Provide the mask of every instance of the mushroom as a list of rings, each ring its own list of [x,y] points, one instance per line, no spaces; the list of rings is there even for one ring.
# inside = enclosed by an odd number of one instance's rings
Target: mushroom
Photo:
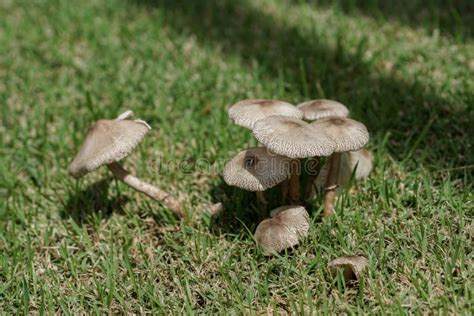
[[[276,154],[270,153],[265,147],[257,147],[239,152],[236,156],[227,163],[224,169],[224,180],[229,185],[235,186],[248,191],[255,191],[259,202],[261,203],[264,209],[268,203],[264,196],[263,191],[272,187],[282,182],[288,178],[290,174],[290,166],[287,158]]]
[[[372,168],[372,162],[373,156],[371,152],[366,149],[360,149],[362,150],[341,153],[341,157],[339,170],[339,174],[337,180],[337,185],[336,194],[340,188],[346,185],[350,182],[353,172],[355,180],[359,180],[368,176]],[[324,190],[328,178],[329,170],[329,163],[325,163],[322,167],[310,186],[306,196],[306,201],[308,201],[314,196],[315,188],[318,190]]]
[[[179,217],[184,217],[185,213],[182,206],[174,197],[154,186],[145,182],[126,171],[118,162],[130,154],[133,150],[142,140],[151,128],[147,123],[141,120],[128,120],[133,115],[133,111],[126,111],[120,115],[114,120],[100,120],[94,123],[89,129],[80,150],[71,163],[69,167],[69,174],[74,177],[78,178],[102,166],[106,165],[116,178],[123,182],[134,189],[147,195],[153,199],[163,203],[175,214]]]
[[[343,272],[343,276],[345,281],[358,280],[361,276],[366,270],[368,266],[368,259],[364,257],[360,256],[344,256],[335,259],[328,264],[328,267],[334,278],[337,274],[337,271],[342,268]]]
[[[253,133],[257,140],[273,152],[293,159],[292,164],[290,182],[290,199],[292,204],[298,204],[300,199],[299,177],[300,171],[300,158],[305,158],[325,156],[331,155],[335,149],[335,144],[323,129],[316,129],[309,124],[297,118],[285,116],[269,116],[267,118],[257,121],[252,129]]]
[[[373,154],[365,148],[359,150],[355,151],[348,152],[346,155],[342,155],[341,160],[341,171],[344,175],[344,173],[350,173],[350,177],[355,169],[355,179],[359,180],[368,176],[372,170],[373,164]]]
[[[278,100],[258,99],[248,99],[239,102],[229,107],[228,112],[229,118],[236,124],[251,129],[256,121],[272,115],[278,115],[289,116],[297,118],[302,118],[304,113],[293,105],[287,102]],[[288,194],[289,186],[289,181],[285,180],[280,184],[281,200],[285,201]]]
[[[297,108],[301,110],[304,115],[303,117],[305,120],[312,121],[327,117],[346,117],[349,115],[349,111],[346,106],[339,102],[333,100],[321,99],[316,100],[312,100],[301,103],[297,105]]]
[[[251,129],[257,121],[272,115],[281,115],[293,117],[302,119],[303,115],[303,112],[290,103],[278,100],[254,99],[247,99],[239,102],[231,106],[228,110],[228,114],[232,121],[237,125]]]
[[[361,123],[351,119],[342,117],[331,117],[322,119],[309,124],[317,131],[329,135],[334,145],[334,151],[329,160],[329,170],[326,183],[323,216],[327,217],[333,213],[334,208],[337,184],[341,157],[341,153],[344,152],[359,150],[366,145],[369,139],[369,135],[365,126]]]
[[[271,211],[270,215],[271,217],[264,220],[257,226],[254,237],[258,245],[260,245],[263,251],[264,255],[271,255],[282,251],[286,249],[292,248],[299,244],[300,240],[307,236],[309,228],[309,216],[305,208],[301,206],[282,206]]]
[[[304,113],[303,119],[308,121],[312,121],[317,120],[328,117],[346,117],[349,115],[349,111],[347,107],[343,104],[339,102],[333,100],[323,99],[316,99],[303,102],[296,106]],[[311,199],[314,193],[314,188],[313,184],[315,181],[320,169],[321,163],[319,157],[308,158],[308,164],[316,165],[318,167],[306,178],[305,191],[305,199],[307,200]]]

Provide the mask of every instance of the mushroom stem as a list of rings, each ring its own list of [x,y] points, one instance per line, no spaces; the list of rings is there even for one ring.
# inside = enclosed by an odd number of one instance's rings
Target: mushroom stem
[[[112,163],[107,165],[110,170],[114,175],[118,179],[137,191],[141,192],[145,194],[151,198],[162,203],[168,207],[174,214],[180,218],[184,218],[186,215],[183,208],[179,202],[173,197],[167,193],[152,185],[132,175],[127,171],[117,162]]]
[[[314,196],[316,192],[315,188],[314,187],[314,183],[321,169],[321,162],[319,157],[313,157],[308,159],[307,164],[308,167],[306,171],[308,175],[306,179],[305,188],[305,201],[310,201]]]
[[[339,171],[341,157],[341,153],[333,153],[329,160],[330,167],[326,184],[325,192],[324,205],[323,217],[327,217],[331,215],[334,211],[335,203],[336,193]]]
[[[290,180],[286,179],[284,181],[280,183],[281,202],[282,204],[286,204],[287,196],[288,198],[289,186],[289,181]]]
[[[268,200],[266,200],[264,193],[264,191],[256,191],[256,195],[259,205],[259,219],[262,220],[267,217],[267,214]]]
[[[260,203],[266,206],[269,202],[266,199],[263,191],[256,191],[256,195],[259,202]]]
[[[290,186],[290,203],[293,205],[298,205],[300,202],[300,185],[299,181],[300,167],[300,161],[297,159],[295,159],[291,161],[291,165]]]

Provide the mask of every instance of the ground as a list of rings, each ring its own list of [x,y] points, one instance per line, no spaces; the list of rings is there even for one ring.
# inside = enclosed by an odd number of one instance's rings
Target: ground
[[[474,309],[473,138],[474,9],[472,1],[370,1],[212,0],[206,1],[98,0],[78,1],[56,0],[1,0],[0,5],[0,309],[5,313],[193,313],[350,313],[426,313],[437,310],[452,314],[469,314]],[[310,236],[295,250],[270,258],[264,257],[251,238],[258,219],[254,194],[225,186],[221,174],[224,162],[239,151],[257,144],[248,130],[231,124],[225,108],[239,100],[253,97],[282,99],[294,103],[317,98],[334,98],[349,106],[352,117],[366,124],[372,136],[368,147],[375,154],[375,168],[370,177],[344,192],[338,201],[336,216],[322,221],[320,197],[307,206],[311,216]],[[192,217],[188,223],[177,221],[159,204],[115,181],[105,168],[76,181],[67,174],[67,168],[92,121],[115,116],[130,108],[153,128],[139,148],[122,163],[129,170],[179,197]],[[330,276],[326,263],[339,255],[365,255],[370,261],[368,273],[358,284],[347,284]],[[222,201],[226,211],[213,217],[206,214],[200,204]],[[270,192],[272,206],[277,207],[276,192]]]

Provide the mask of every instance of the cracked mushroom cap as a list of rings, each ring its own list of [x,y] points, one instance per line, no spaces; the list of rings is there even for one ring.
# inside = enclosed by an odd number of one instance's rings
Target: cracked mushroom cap
[[[270,116],[255,123],[254,127],[252,131],[257,140],[273,152],[293,159],[300,158],[304,158],[320,156],[330,156],[334,151],[335,145],[328,133],[323,129],[315,129],[310,124],[305,122],[300,119],[284,116]]]
[[[258,147],[242,151],[227,163],[224,169],[224,180],[229,185],[235,186],[248,191],[263,191],[276,185],[288,178],[290,174],[290,161],[285,157],[271,153],[265,147]]]
[[[141,141],[151,128],[146,122],[139,120],[127,120],[132,114],[130,110],[122,114],[115,120],[100,120],[94,123],[89,129],[80,150],[71,163],[69,167],[69,174],[76,178],[88,173],[100,167],[120,160],[128,156]]]
[[[331,117],[322,119],[309,124],[315,129],[325,133],[329,136],[334,144],[334,152],[343,152],[359,150],[367,144],[369,139],[369,134],[364,124],[349,118],[339,117]]]
[[[309,228],[309,215],[303,206],[283,206],[271,211],[271,217],[264,220],[259,224],[255,232],[254,237],[257,243],[262,249],[264,254],[267,255],[278,253],[286,249],[292,248],[299,244],[300,241],[307,236]]]
[[[228,110],[228,114],[232,121],[237,125],[251,129],[257,121],[272,115],[280,115],[293,117],[302,119],[303,115],[303,112],[290,103],[278,100],[254,99],[247,99],[239,102],[231,106]]]
[[[367,258],[360,256],[344,256],[335,259],[328,264],[329,269],[332,275],[335,276],[338,270],[342,268],[344,279],[347,281],[357,279],[364,273],[367,268],[369,262]]]
[[[301,103],[296,106],[304,113],[303,119],[311,121],[316,120],[327,117],[346,117],[349,115],[349,111],[346,106],[339,102],[333,100],[321,99],[316,100],[312,100]]]

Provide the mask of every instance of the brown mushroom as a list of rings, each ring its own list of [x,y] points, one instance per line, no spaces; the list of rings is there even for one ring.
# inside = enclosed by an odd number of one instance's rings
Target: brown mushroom
[[[364,257],[360,256],[344,256],[335,259],[328,264],[328,267],[334,278],[337,274],[337,270],[342,270],[345,282],[353,280],[359,280],[362,275],[366,270],[368,266],[368,259]]]
[[[338,178],[337,179],[337,186],[336,193],[338,193],[339,189],[349,183],[354,172],[354,179],[359,180],[368,176],[371,171],[373,156],[371,152],[366,149],[361,149],[361,150],[350,152],[345,152],[341,153],[341,158]],[[313,184],[310,186],[311,190],[307,196],[307,200],[311,199],[314,195],[314,190],[323,191],[325,190],[325,186],[328,178],[329,170],[329,163],[325,163],[322,167],[316,178],[313,180]]]
[[[301,168],[299,159],[304,158],[326,156],[331,155],[335,149],[335,144],[329,135],[322,129],[315,129],[309,124],[299,119],[285,116],[270,116],[255,123],[252,131],[257,140],[271,150],[271,151],[293,159],[290,182],[290,197],[292,204],[298,204],[300,200],[300,196],[299,177]]]
[[[292,248],[299,244],[300,240],[307,236],[309,228],[309,215],[303,206],[282,206],[271,211],[270,215],[271,217],[262,221],[258,226],[255,232],[254,237],[257,243],[262,248],[264,255],[270,255],[281,252],[286,249]]]
[[[348,152],[346,155],[342,155],[341,160],[341,172],[344,174],[352,175],[352,173],[355,169],[355,179],[359,180],[368,176],[372,170],[373,164],[373,154],[367,149],[364,148],[359,150],[355,151]]]
[[[302,119],[304,113],[290,103],[278,100],[254,99],[248,99],[239,102],[231,106],[228,110],[228,114],[232,121],[237,125],[251,129],[257,121],[272,115],[281,115],[293,117]]]
[[[332,117],[321,119],[310,124],[313,128],[329,135],[330,139],[332,140],[334,151],[329,160],[329,169],[325,191],[326,189],[323,216],[328,216],[332,214],[334,210],[337,184],[341,157],[341,152],[355,151],[360,149],[367,144],[369,138],[369,134],[365,126],[361,123],[351,119],[342,117]]]
[[[116,178],[123,182],[134,189],[145,194],[153,199],[163,203],[175,214],[179,217],[184,217],[185,213],[183,208],[179,202],[173,197],[167,193],[152,185],[143,181],[127,172],[118,162],[130,154],[133,150],[142,140],[151,128],[146,122],[139,120],[129,120],[128,118],[133,114],[132,111],[126,111],[119,116],[116,120],[100,120],[96,122],[89,129],[82,145],[78,153],[69,166],[69,174],[76,178],[78,178],[102,166],[106,165]]]
[[[349,111],[346,106],[339,102],[333,100],[321,99],[316,100],[312,100],[301,103],[296,106],[304,113],[303,119],[307,120],[312,121],[327,117],[346,117],[349,115]]]

